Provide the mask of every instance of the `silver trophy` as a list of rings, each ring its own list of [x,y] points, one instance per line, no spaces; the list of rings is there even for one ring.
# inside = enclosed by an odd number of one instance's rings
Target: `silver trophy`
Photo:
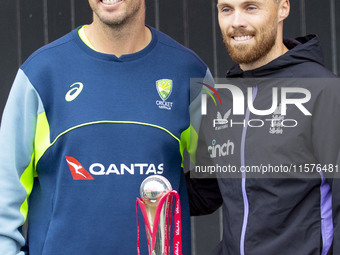
[[[145,226],[149,247],[149,255],[159,255],[170,254],[170,237],[171,215],[173,196],[170,195],[172,190],[171,184],[165,177],[158,175],[154,175],[146,178],[142,183],[140,187],[140,193],[141,199],[138,199],[139,205],[143,213]]]

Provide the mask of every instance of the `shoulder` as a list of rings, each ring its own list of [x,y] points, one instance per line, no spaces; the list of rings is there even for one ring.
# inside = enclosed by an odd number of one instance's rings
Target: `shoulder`
[[[314,62],[305,62],[297,65],[293,66],[290,69],[292,73],[293,73],[295,77],[317,78],[336,78],[337,76],[321,64]]]
[[[44,66],[49,65],[59,59],[61,59],[67,55],[74,54],[74,48],[73,44],[74,40],[74,33],[76,33],[76,30],[74,30],[60,38],[40,48],[30,55],[26,61],[22,64],[21,68],[24,72],[28,72],[33,69],[39,68]]]
[[[181,44],[166,34],[151,27],[149,27],[151,30],[153,34],[157,36],[159,46],[161,49],[165,54],[177,59],[178,62],[187,62],[196,63],[196,64],[206,68],[207,66],[202,60],[195,52]]]

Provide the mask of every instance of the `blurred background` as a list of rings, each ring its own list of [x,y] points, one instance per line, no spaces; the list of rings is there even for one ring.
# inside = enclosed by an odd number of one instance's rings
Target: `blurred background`
[[[0,46],[0,113],[2,113],[9,91],[19,66],[26,60],[29,55],[42,46],[62,36],[78,26],[91,23],[92,19],[92,12],[89,7],[87,0],[0,0],[0,31],[1,35]],[[209,67],[214,77],[224,77],[226,72],[233,64],[229,57],[222,41],[217,21],[217,12],[216,8],[217,0],[145,0],[147,6],[146,23],[166,33],[182,44],[195,51]],[[311,33],[317,34],[320,38],[324,54],[326,67],[338,75],[340,74],[340,15],[335,15],[340,13],[340,1],[332,0],[291,0],[291,12],[289,17],[285,22],[285,28],[284,33],[286,37],[297,37]],[[193,255],[208,255],[219,241],[221,234],[221,227],[220,210],[209,216],[192,217],[192,241]]]

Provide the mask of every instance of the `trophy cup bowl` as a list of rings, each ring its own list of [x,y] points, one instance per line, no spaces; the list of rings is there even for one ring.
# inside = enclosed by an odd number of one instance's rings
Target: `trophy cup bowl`
[[[168,200],[172,197],[167,197],[162,200],[162,198],[172,190],[171,184],[165,177],[158,175],[153,175],[146,178],[142,183],[140,187],[140,195],[144,205],[145,209],[145,213],[144,218],[147,236],[149,244],[149,253],[152,255],[157,255],[170,254],[170,226],[171,224],[170,217],[172,201]]]
[[[156,202],[157,199],[161,197],[161,195],[167,192],[172,190],[171,184],[170,183],[165,177],[158,175],[153,175],[148,177],[142,182],[142,183],[140,187],[140,194],[141,198],[146,198],[150,200],[152,202]]]

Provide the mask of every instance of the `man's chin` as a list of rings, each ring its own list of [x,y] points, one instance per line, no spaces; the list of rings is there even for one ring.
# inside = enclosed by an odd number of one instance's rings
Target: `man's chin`
[[[229,47],[228,50],[230,56],[234,62],[242,64],[252,62],[252,58],[251,50],[248,49],[248,47]]]

